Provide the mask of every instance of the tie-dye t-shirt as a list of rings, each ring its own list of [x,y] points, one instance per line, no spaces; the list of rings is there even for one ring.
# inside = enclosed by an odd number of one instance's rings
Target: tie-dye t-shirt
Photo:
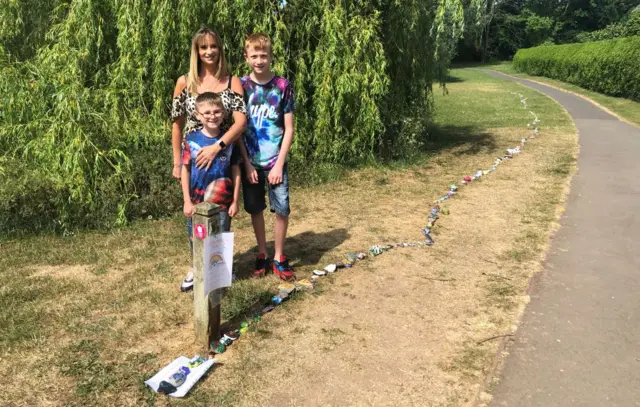
[[[253,165],[258,168],[268,169],[272,168],[277,160],[284,133],[284,115],[294,111],[294,96],[291,84],[284,78],[276,76],[266,84],[259,84],[253,81],[248,75],[240,79],[244,89],[245,100],[247,107],[248,117],[247,128],[244,135],[244,140],[247,151]]]
[[[231,166],[237,164],[240,156],[234,150],[233,145],[229,145],[223,150],[217,154],[207,171],[205,168],[201,169],[195,166],[197,155],[201,148],[212,145],[218,142],[219,138],[212,138],[205,135],[201,130],[197,130],[188,134],[184,140],[182,160],[182,165],[190,165],[190,197],[193,204],[197,204],[206,201],[219,205],[223,211],[227,211],[233,200],[233,187]]]

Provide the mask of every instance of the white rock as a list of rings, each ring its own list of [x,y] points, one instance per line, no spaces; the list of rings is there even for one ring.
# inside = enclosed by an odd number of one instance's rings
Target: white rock
[[[337,268],[336,264],[329,264],[331,265],[327,265],[324,269],[324,271],[331,273],[335,272]]]

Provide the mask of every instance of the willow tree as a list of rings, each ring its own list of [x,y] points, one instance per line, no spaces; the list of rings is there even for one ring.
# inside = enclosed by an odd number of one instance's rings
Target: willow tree
[[[420,142],[430,115],[432,84],[444,82],[455,43],[460,36],[463,20],[460,0],[292,0],[285,3],[269,0],[101,0],[47,1],[45,5],[29,0],[19,2],[4,0],[0,17],[0,172],[1,186],[17,178],[16,188],[0,187],[0,224],[3,231],[25,228],[60,228],[121,224],[138,215],[161,215],[174,211],[179,192],[170,178],[169,120],[168,113],[174,81],[187,70],[191,35],[204,23],[220,33],[234,74],[246,74],[242,46],[247,33],[264,30],[274,39],[274,71],[292,80],[296,94],[297,137],[292,153],[295,162],[357,163],[385,156],[400,156]],[[46,212],[43,222],[33,225],[31,213]]]

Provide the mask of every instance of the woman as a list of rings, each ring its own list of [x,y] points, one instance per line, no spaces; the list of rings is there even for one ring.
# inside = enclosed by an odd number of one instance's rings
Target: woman
[[[220,127],[222,136],[218,143],[201,148],[196,156],[196,166],[208,169],[216,156],[225,146],[232,145],[242,134],[246,125],[246,109],[243,97],[243,88],[239,78],[232,76],[228,70],[221,41],[217,34],[209,28],[203,27],[192,37],[189,72],[178,79],[175,88],[171,115],[173,120],[172,133],[173,167],[172,175],[179,180],[181,176],[181,155],[183,138],[189,133],[203,127],[195,115],[195,101],[197,96],[205,92],[213,92],[219,95],[224,106],[225,115]],[[190,270],[181,285],[181,291],[189,291],[193,286],[193,274]]]
[[[180,179],[180,167],[182,142],[185,135],[199,129],[201,125],[195,116],[195,97],[204,92],[213,92],[218,94],[222,99],[226,112],[221,128],[224,133],[220,143],[200,149],[195,164],[200,168],[208,168],[215,157],[225,145],[230,145],[241,136],[246,125],[246,109],[243,97],[243,88],[239,78],[232,76],[227,67],[221,40],[215,32],[207,27],[202,27],[194,36],[192,41],[189,72],[177,80],[173,98],[172,115],[173,122],[172,130],[173,172],[174,178]]]

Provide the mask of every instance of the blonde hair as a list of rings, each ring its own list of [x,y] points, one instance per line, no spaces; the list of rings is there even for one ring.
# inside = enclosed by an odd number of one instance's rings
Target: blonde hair
[[[187,74],[187,90],[191,93],[197,93],[197,87],[200,81],[199,77],[201,62],[199,57],[198,48],[202,40],[207,36],[212,36],[219,50],[217,65],[215,72],[215,77],[219,79],[228,76],[229,73],[221,39],[214,31],[207,27],[203,27],[196,32],[192,39],[192,43],[190,57],[190,66],[189,71]]]
[[[245,54],[248,49],[252,47],[256,49],[263,50],[268,49],[270,54],[272,54],[272,46],[271,39],[266,34],[262,33],[253,33],[246,38],[244,45]]]

